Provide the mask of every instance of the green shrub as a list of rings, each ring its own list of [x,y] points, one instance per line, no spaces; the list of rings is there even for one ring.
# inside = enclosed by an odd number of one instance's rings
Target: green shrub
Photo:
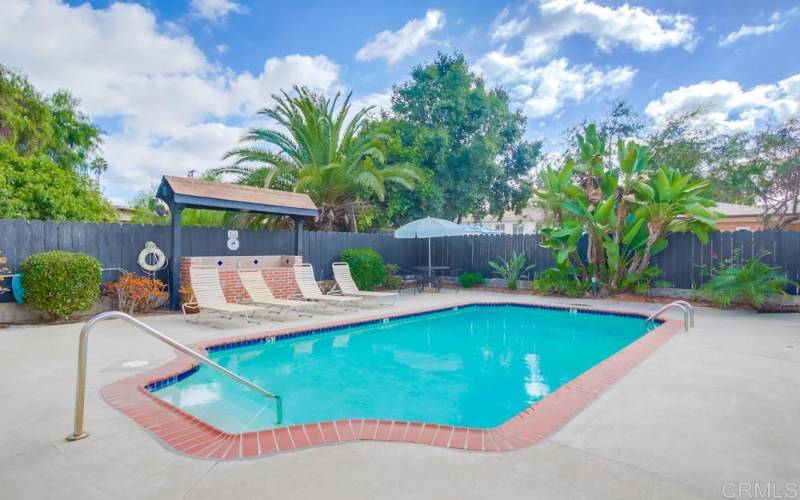
[[[539,293],[546,295],[556,294],[563,295],[570,297],[582,297],[590,288],[590,283],[581,279],[579,272],[576,268],[568,265],[564,265],[547,269],[537,275],[532,284],[532,288]]]
[[[700,298],[708,300],[721,307],[728,307],[733,301],[743,301],[756,310],[762,310],[767,303],[785,295],[783,287],[795,284],[783,275],[781,268],[771,266],[760,260],[770,252],[762,251],[752,259],[742,262],[740,253],[735,251],[731,259],[723,261],[713,275],[710,281],[704,284],[697,293]]]
[[[656,279],[662,274],[662,270],[656,266],[652,266],[639,273],[632,273],[624,275],[620,283],[620,289],[627,290],[636,294],[645,295],[652,287],[667,287],[672,285],[669,282]]]
[[[359,289],[369,291],[374,289],[382,283],[384,274],[384,264],[381,255],[372,248],[364,248],[362,249],[348,249],[342,252],[341,256],[341,260],[349,264],[352,276]]]
[[[100,263],[94,258],[85,254],[60,251],[52,251],[31,255],[22,263],[22,278],[25,290],[24,300],[35,309],[60,318],[67,318],[72,314],[90,309],[100,297],[101,271]]]
[[[398,289],[402,285],[403,279],[402,277],[398,275],[399,268],[396,264],[386,263],[384,267],[382,282],[382,287],[390,289]]]
[[[459,277],[459,282],[463,288],[469,288],[480,285],[484,284],[485,282],[484,276],[479,272],[464,272]]]

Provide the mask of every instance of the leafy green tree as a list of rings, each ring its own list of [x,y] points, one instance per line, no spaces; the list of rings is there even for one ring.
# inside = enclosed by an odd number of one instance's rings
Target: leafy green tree
[[[90,163],[94,159],[101,142],[101,131],[78,110],[78,101],[62,90],[48,97],[40,95],[26,78],[0,65],[0,200],[0,217],[56,220],[99,221],[111,221],[115,219],[112,207],[102,196],[97,186],[87,175]]]
[[[47,144],[51,141],[52,131],[52,112],[47,102],[36,90],[24,76],[14,73],[0,64],[0,141],[14,146],[17,153],[21,155],[27,155],[47,151]]]
[[[88,178],[73,171],[61,168],[48,157],[40,154],[21,156],[12,145],[0,141],[0,213],[0,218],[14,218],[52,220],[66,220],[92,222],[110,222],[116,219],[113,208],[102,196],[95,183]]]
[[[688,113],[683,115],[673,117],[652,131],[645,140],[651,153],[652,161],[658,164],[666,164],[671,165],[684,174],[691,174],[698,177],[707,177],[710,164],[718,162],[725,148],[720,148],[720,144],[713,131],[707,128],[698,128],[693,125],[697,113]]]
[[[90,122],[87,116],[78,110],[79,101],[65,91],[59,91],[48,97],[42,96],[24,76],[15,73],[0,65],[0,141],[12,143],[20,155],[46,154],[60,167],[81,172],[85,172],[102,142],[101,129]]]
[[[766,229],[782,229],[793,223],[800,221],[800,120],[795,118],[749,133],[741,133],[726,137],[724,143],[727,153],[715,166],[711,173],[723,190],[751,199],[764,209],[763,224]]]
[[[756,130],[730,133],[722,133],[712,127],[698,125],[698,111],[674,117],[647,135],[646,141],[651,151],[654,162],[672,166],[681,173],[703,178],[709,181],[716,201],[760,206],[764,208],[764,227],[780,229],[800,219],[800,122],[795,118],[782,123],[773,124]]]
[[[50,107],[53,121],[52,126],[53,133],[49,148],[49,155],[62,167],[85,173],[90,172],[92,161],[102,142],[101,129],[89,121],[88,117],[78,110],[79,101],[65,91],[58,91],[47,99]]]
[[[526,119],[520,111],[510,111],[508,94],[501,89],[487,89],[483,80],[471,72],[462,54],[449,55],[440,53],[432,63],[415,67],[409,81],[394,87],[392,98],[392,118],[376,126],[391,136],[388,158],[398,161],[408,161],[429,171],[429,180],[412,192],[397,192],[388,197],[387,208],[391,210],[396,224],[427,215],[459,220],[470,214],[480,218],[487,214],[501,215],[507,209],[521,210],[529,200],[532,184],[527,175],[539,160],[541,144],[523,140]]]
[[[408,164],[397,163],[387,164],[385,160],[387,136],[368,127],[367,115],[373,108],[367,107],[351,113],[350,93],[339,103],[341,95],[337,93],[332,100],[314,93],[304,87],[294,87],[295,95],[291,96],[285,92],[273,96],[276,105],[258,112],[278,123],[276,128],[252,128],[242,139],[247,145],[229,151],[223,159],[234,158],[233,165],[216,169],[214,173],[235,173],[241,176],[240,182],[251,184],[253,178],[263,179],[263,186],[308,193],[321,212],[315,224],[322,230],[345,229],[358,232],[358,214],[374,199],[383,201],[389,182],[412,190],[421,177],[419,170]]]
[[[135,224],[164,225],[170,224],[171,220],[170,216],[159,216],[155,209],[155,196],[156,186],[152,186],[147,190],[141,190],[131,201],[131,207],[135,210],[131,222]],[[182,226],[187,227],[197,226],[202,227],[233,227],[238,226],[232,213],[228,213],[224,211],[203,209],[195,209],[187,208],[182,211],[181,218]]]
[[[598,134],[606,139],[606,147],[603,161],[612,162],[617,155],[616,146],[619,141],[641,140],[649,142],[649,138],[646,134],[646,124],[630,103],[623,100],[615,100],[610,102],[603,117],[598,120],[583,119],[580,123],[566,129],[565,140],[566,147],[564,160],[570,157],[576,157],[580,153],[577,138],[590,124],[594,123]]]

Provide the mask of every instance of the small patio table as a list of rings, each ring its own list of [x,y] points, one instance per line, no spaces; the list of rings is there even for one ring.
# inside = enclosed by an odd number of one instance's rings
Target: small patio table
[[[413,269],[419,271],[416,277],[417,281],[417,290],[421,292],[428,286],[432,291],[439,292],[441,289],[441,272],[448,271],[452,268],[449,266],[413,266]]]

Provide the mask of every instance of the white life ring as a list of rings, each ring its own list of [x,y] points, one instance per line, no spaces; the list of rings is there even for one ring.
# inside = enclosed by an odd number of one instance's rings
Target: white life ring
[[[145,248],[139,253],[137,261],[139,266],[145,271],[150,272],[154,272],[163,269],[166,265],[166,257],[162,250],[158,248],[154,242],[150,241],[145,243]],[[152,257],[155,257],[155,262],[152,262]]]

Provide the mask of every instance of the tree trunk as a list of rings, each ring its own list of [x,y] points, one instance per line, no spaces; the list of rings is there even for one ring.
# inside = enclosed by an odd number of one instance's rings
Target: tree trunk
[[[621,240],[622,227],[624,220],[627,215],[627,205],[623,198],[624,193],[621,193],[619,199],[619,206],[617,212],[616,227],[614,233],[614,243],[619,248]],[[611,276],[609,285],[612,289],[616,289],[625,269],[620,261],[615,274]],[[622,253],[620,250],[620,256]]]
[[[354,203],[351,207],[349,217],[350,228],[350,232],[357,233],[359,232],[358,229],[357,221],[356,216],[355,206]]]
[[[648,229],[650,233],[643,253],[642,258],[634,273],[641,273],[648,267],[651,256],[652,245],[659,239],[661,231],[660,225],[656,224],[648,224]]]

